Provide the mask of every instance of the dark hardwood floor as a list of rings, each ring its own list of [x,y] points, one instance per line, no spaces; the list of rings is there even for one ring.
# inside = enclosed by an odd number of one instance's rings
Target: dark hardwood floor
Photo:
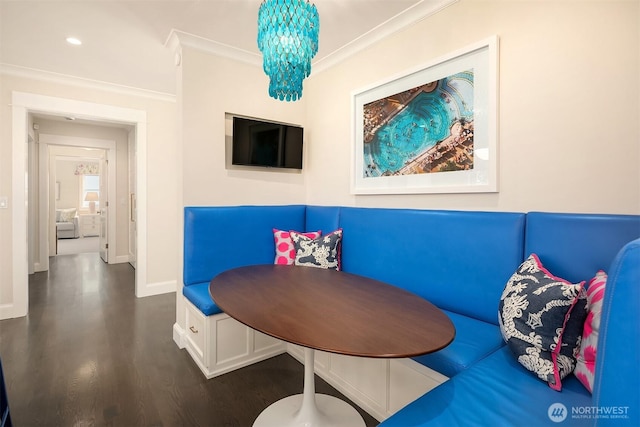
[[[172,338],[172,327],[175,321],[175,293],[138,299],[134,294],[134,271],[129,264],[105,265],[96,253],[51,257],[50,271],[29,276],[29,316],[0,321],[0,349],[12,418],[15,426],[250,426],[264,408],[283,397],[301,392],[303,385],[303,366],[290,356],[285,354],[209,380],[204,377],[186,351],[178,348]],[[316,375],[316,391],[348,400]],[[377,426],[377,421],[360,409],[367,426]]]

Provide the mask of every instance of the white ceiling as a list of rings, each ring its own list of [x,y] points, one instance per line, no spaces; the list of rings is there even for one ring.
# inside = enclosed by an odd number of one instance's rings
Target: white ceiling
[[[261,60],[256,42],[257,12],[262,0],[0,0],[0,70],[16,73],[32,73],[37,70],[175,95],[176,78],[173,52],[167,39],[173,30],[193,41],[231,46],[243,55]],[[313,65],[334,63],[376,40],[415,22],[457,0],[314,0],[320,15],[320,33],[319,50]],[[74,36],[84,41],[81,46],[70,46],[65,40],[68,36]]]

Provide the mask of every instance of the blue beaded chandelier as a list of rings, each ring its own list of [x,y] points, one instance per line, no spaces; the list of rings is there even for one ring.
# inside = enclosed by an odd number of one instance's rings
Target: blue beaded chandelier
[[[319,18],[316,6],[307,0],[264,0],[260,7],[258,15],[258,47],[263,55],[263,68],[270,80],[269,87],[269,96],[280,100],[295,101],[302,97],[302,81],[311,74],[311,59],[316,55],[318,47]]]

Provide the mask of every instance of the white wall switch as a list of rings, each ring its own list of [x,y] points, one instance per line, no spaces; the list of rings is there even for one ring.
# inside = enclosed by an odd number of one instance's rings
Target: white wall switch
[[[8,207],[8,197],[6,196],[0,196],[0,209],[7,209]]]

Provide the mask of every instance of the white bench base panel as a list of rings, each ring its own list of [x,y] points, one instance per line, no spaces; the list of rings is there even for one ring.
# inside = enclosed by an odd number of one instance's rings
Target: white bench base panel
[[[223,313],[206,316],[185,298],[186,314],[185,324],[186,328],[177,342],[180,347],[187,350],[205,376],[209,379],[285,352],[287,343],[261,333],[250,328]]]
[[[447,377],[420,364],[410,359],[386,359],[354,357],[319,351],[315,351],[315,373],[379,421],[383,421],[403,407],[447,380]],[[287,343],[287,352],[303,363],[304,359],[303,347]]]
[[[383,359],[354,357],[315,351],[315,373],[379,421],[382,421],[403,407],[448,379],[447,377],[410,359]],[[180,348],[186,349],[205,376],[209,379],[282,353],[287,352],[304,364],[304,353],[302,347],[286,343],[252,329],[223,313],[210,316],[205,316],[185,298],[186,314],[184,331],[176,322],[174,326],[174,340]]]

